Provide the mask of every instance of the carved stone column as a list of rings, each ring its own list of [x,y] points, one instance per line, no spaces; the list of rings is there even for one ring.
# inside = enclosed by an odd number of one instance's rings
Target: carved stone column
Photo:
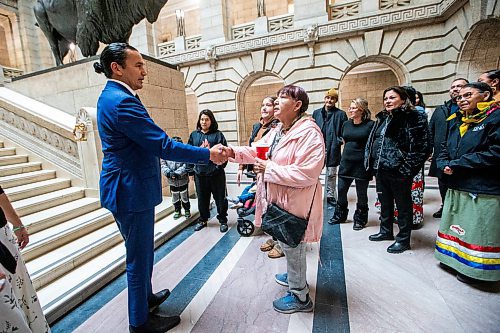
[[[323,23],[328,21],[328,17],[325,0],[294,0],[294,23],[295,27],[304,27],[311,24],[316,24]]]
[[[132,33],[129,40],[129,44],[135,47],[140,52],[147,55],[154,56],[155,54],[155,45],[153,35],[153,28],[152,24],[145,19],[140,22],[140,23],[133,27]]]
[[[205,0],[200,2],[200,29],[202,32],[202,38],[200,44],[201,47],[206,47],[210,45],[213,45],[224,42],[231,39],[231,27],[232,21],[231,12],[227,10],[227,2],[230,0]]]

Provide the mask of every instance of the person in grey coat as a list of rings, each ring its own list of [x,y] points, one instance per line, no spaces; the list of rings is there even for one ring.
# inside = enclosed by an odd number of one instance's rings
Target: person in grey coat
[[[189,179],[188,172],[188,168],[186,163],[177,162],[165,160],[161,160],[161,173],[167,178],[172,196],[172,202],[175,208],[174,219],[177,219],[181,217],[181,207],[184,208],[184,216],[187,218],[191,216],[190,211],[190,206],[188,188]],[[182,143],[182,139],[179,137],[172,137],[172,140]]]
[[[327,177],[326,182],[327,202],[330,208],[334,208],[336,204],[337,191],[336,187],[337,177],[337,171],[341,158],[341,150],[342,140],[340,137],[342,127],[347,118],[346,113],[335,106],[338,100],[338,93],[336,89],[332,88],[326,92],[324,99],[325,103],[323,107],[318,109],[313,112],[313,117],[316,123],[322,132],[326,148],[326,157],[325,162]]]

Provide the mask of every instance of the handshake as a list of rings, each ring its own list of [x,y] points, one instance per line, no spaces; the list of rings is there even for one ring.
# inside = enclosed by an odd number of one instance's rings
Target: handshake
[[[223,146],[222,144],[218,144],[210,148],[210,160],[215,164],[220,165],[227,162],[229,157],[230,158],[234,158],[235,156],[233,149],[229,147]]]

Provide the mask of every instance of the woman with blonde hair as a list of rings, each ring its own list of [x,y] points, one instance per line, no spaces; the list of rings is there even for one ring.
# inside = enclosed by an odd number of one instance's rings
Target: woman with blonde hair
[[[349,120],[343,124],[341,135],[344,144],[344,148],[340,162],[338,182],[338,200],[334,215],[330,221],[331,224],[342,223],[346,221],[348,213],[348,205],[347,194],[350,186],[354,180],[356,182],[357,206],[353,218],[354,221],[353,230],[362,230],[367,223],[368,219],[368,202],[367,191],[369,182],[372,178],[372,174],[364,168],[364,151],[370,133],[374,123],[371,119],[371,113],[368,107],[368,101],[359,97],[351,101],[349,109],[347,113]]]

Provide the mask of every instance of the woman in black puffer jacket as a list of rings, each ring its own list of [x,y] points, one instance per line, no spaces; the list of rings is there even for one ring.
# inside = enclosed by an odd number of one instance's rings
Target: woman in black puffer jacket
[[[372,170],[376,177],[376,188],[381,203],[380,232],[369,237],[370,241],[394,240],[393,232],[394,212],[394,203],[395,201],[399,212],[398,218],[399,232],[396,237],[396,241],[386,250],[390,253],[401,253],[410,249],[410,241],[412,222],[412,200],[411,195],[412,179],[421,169],[429,154],[428,126],[426,115],[416,110],[412,104],[406,91],[397,85],[386,89],[383,96],[385,109],[377,114],[375,124],[371,131],[365,151],[365,167]]]
[[[207,226],[208,219],[210,218],[210,197],[212,194],[216,205],[218,214],[217,218],[220,224],[220,231],[225,233],[228,229],[227,218],[228,202],[226,198],[227,194],[225,169],[227,162],[221,165],[217,165],[210,161],[208,164],[204,165],[199,164],[192,166],[194,174],[196,189],[198,200],[198,207],[200,214],[199,220],[195,227],[196,232]],[[211,110],[205,109],[200,112],[197,124],[197,129],[191,133],[188,142],[190,145],[209,148],[221,143],[222,145],[227,146],[226,140],[222,132],[218,130],[218,124]],[[189,175],[193,173],[188,167]]]

